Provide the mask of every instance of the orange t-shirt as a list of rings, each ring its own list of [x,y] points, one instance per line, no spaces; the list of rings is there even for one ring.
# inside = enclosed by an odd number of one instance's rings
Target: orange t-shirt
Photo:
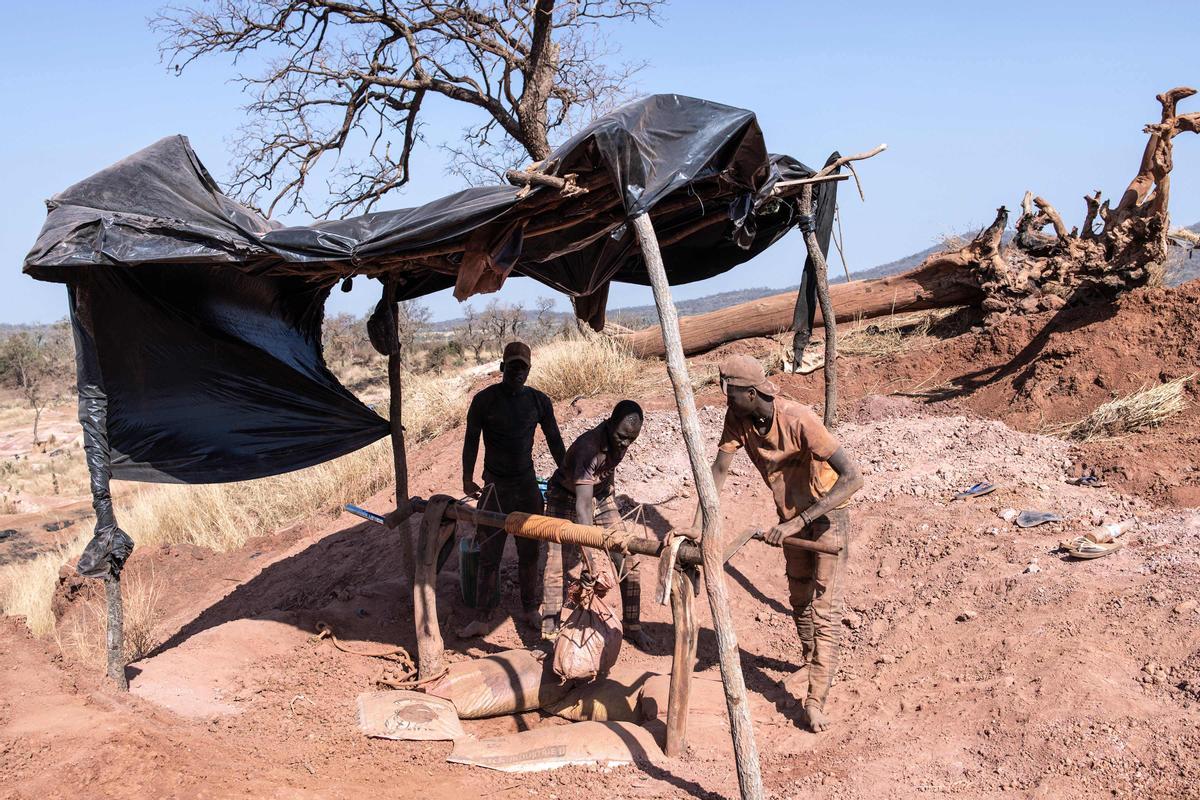
[[[720,451],[732,453],[743,447],[771,490],[781,520],[786,521],[794,518],[831,490],[839,475],[826,461],[840,448],[840,443],[808,406],[782,398],[775,398],[773,420],[765,435],[759,434],[750,420],[739,418],[727,411],[719,446]]]

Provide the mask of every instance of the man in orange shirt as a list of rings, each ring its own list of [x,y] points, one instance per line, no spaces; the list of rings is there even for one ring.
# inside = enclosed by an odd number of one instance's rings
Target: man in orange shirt
[[[779,521],[765,536],[767,543],[783,547],[793,616],[801,645],[802,665],[783,684],[803,704],[809,728],[815,732],[827,730],[831,723],[823,707],[837,667],[843,609],[843,590],[848,553],[849,521],[846,505],[863,483],[859,470],[811,408],[777,396],[778,391],[756,359],[745,355],[728,358],[720,367],[721,383],[727,397],[727,413],[712,474],[718,491],[724,486],[735,453],[743,448],[772,491]],[[834,555],[805,550],[793,544],[799,538],[837,545],[841,551]],[[695,527],[698,531],[702,516],[697,508]]]

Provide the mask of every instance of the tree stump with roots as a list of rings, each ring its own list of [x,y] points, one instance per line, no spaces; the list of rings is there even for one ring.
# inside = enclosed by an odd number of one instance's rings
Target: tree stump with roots
[[[1177,114],[1177,102],[1197,93],[1195,89],[1180,87],[1156,96],[1162,107],[1161,121],[1144,127],[1149,137],[1138,172],[1114,208],[1097,192],[1084,197],[1085,215],[1081,226],[1068,229],[1058,211],[1045,199],[1026,191],[1012,242],[1005,244],[1003,238],[1010,212],[1001,205],[992,224],[961,249],[930,256],[922,266],[951,265],[966,268],[969,278],[984,291],[985,325],[992,325],[1011,315],[1052,310],[1080,302],[1110,302],[1126,290],[1161,284],[1166,270],[1169,241],[1169,178],[1172,167],[1172,139],[1181,132],[1200,133],[1200,113]]]

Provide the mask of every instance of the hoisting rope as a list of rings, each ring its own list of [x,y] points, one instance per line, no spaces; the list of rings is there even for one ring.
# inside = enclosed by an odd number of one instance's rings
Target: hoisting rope
[[[376,658],[392,662],[393,666],[385,667],[382,674],[375,682],[377,686],[399,689],[413,689],[439,679],[446,673],[446,669],[433,676],[423,679],[417,680],[418,669],[405,647],[397,646],[374,652],[357,650],[342,643],[336,636],[328,623],[319,620],[315,626],[317,633],[314,638],[317,642],[328,638],[337,650],[353,655],[368,658]]]

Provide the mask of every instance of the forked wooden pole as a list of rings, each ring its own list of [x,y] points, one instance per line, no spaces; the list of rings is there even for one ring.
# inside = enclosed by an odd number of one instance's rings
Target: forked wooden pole
[[[671,589],[671,601],[674,629],[674,644],[669,693],[665,752],[669,757],[681,756],[687,747],[687,724],[690,701],[691,680],[695,664],[698,639],[698,629],[694,601],[695,587],[699,577],[696,569],[684,567],[676,577]]]
[[[401,571],[406,582],[412,582],[415,571],[413,538],[404,522],[411,514],[409,495],[405,435],[402,419],[403,386],[402,381],[402,355],[398,349],[388,355],[389,405],[389,422],[393,456],[397,506],[396,521],[401,538]]]
[[[825,357],[824,364],[825,398],[823,420],[825,427],[832,428],[835,422],[838,397],[837,373],[836,317],[831,301],[827,273],[827,264],[814,231],[810,230],[803,233],[807,250],[815,268],[817,284],[817,293],[825,334]],[[799,211],[801,215],[811,216],[813,212],[813,190],[811,185],[804,185],[800,194]]]
[[[128,692],[129,686],[126,674],[123,641],[123,603],[119,573],[104,578],[107,616],[106,646],[107,664],[107,676],[114,681],[119,690]]]
[[[446,523],[446,506],[454,502],[453,498],[441,495],[430,498],[418,528],[415,571],[413,577],[414,622],[416,634],[419,676],[422,680],[436,678],[444,669],[444,642],[440,629],[437,608],[436,586],[438,553],[445,542],[454,532],[454,522]]]
[[[648,215],[642,214],[633,218],[631,223],[639,242],[652,288],[666,347],[667,368],[673,387],[682,429],[699,496],[703,520],[701,549],[706,588],[715,631],[742,800],[762,800],[764,795],[758,757],[724,574],[719,498],[705,454],[694,396],[682,348],[677,311],[672,298],[655,231]]]

